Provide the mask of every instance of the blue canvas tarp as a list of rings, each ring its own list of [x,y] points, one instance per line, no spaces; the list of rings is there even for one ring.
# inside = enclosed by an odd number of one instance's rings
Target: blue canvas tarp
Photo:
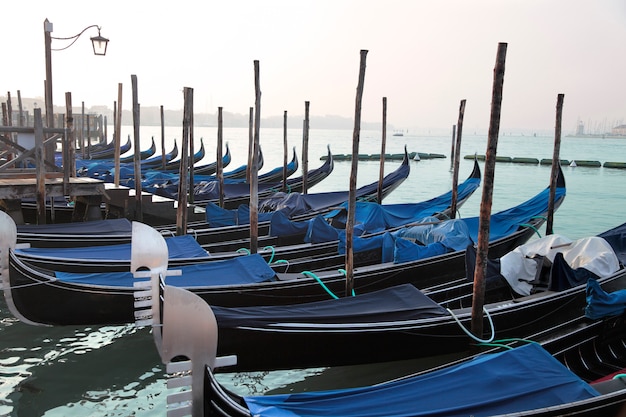
[[[208,286],[217,285],[254,283],[275,280],[275,272],[258,253],[222,261],[205,262],[193,265],[183,266],[175,269],[183,271],[181,276],[166,276],[166,284],[173,286],[188,287]],[[65,282],[74,282],[82,284],[132,288],[133,283],[137,281],[130,272],[91,273],[87,274],[77,273],[55,272],[56,278]]]
[[[407,203],[383,205],[371,202],[358,201],[355,205],[355,235],[366,233],[374,233],[393,228],[404,226],[413,222],[423,221],[424,218],[446,210],[450,206],[452,192],[450,191],[437,197],[417,203]],[[318,220],[310,220],[312,224],[308,226],[306,242],[315,243],[337,240],[339,230],[344,229],[347,221],[348,206],[347,195],[344,200],[333,205],[340,207],[323,216],[326,225]],[[480,178],[470,178],[458,186],[458,199],[463,200],[473,193],[480,183]],[[286,234],[285,229],[290,230],[294,227],[282,219],[272,223],[270,229],[270,235],[275,236],[281,236]],[[329,229],[329,225],[338,230],[334,233]]]
[[[301,304],[269,306],[261,306],[234,308],[227,308],[212,306],[213,311],[220,327],[231,328],[239,326],[261,326],[287,322],[298,323],[358,323],[412,320],[448,315],[447,310],[429,298],[411,284],[406,284],[360,295],[356,297],[348,297]]]
[[[493,354],[485,354],[465,363],[417,376],[388,383],[360,388],[291,394],[243,397],[252,415],[270,417],[357,416],[361,417],[376,416],[488,416],[559,405],[565,403],[592,398],[600,394],[566,368],[537,344],[529,344],[515,349]]]
[[[427,225],[418,225],[391,232],[391,235],[396,243],[392,249],[388,244],[380,249],[388,251],[393,250],[393,257],[395,263],[399,263],[417,260],[454,251],[465,250],[468,245],[477,241],[478,235],[479,221],[478,217],[467,218],[444,221],[434,224],[435,219],[431,222],[425,219]],[[548,187],[534,197],[515,207],[493,214],[490,219],[490,241],[503,238],[513,233],[536,217],[548,211],[549,193]],[[354,251],[365,246],[358,240],[367,240],[371,238],[354,237]],[[338,253],[345,253],[345,235],[340,235],[340,240],[338,246]],[[565,195],[565,188],[557,187],[555,197],[557,201]],[[383,258],[388,259],[392,257],[389,253],[383,252]],[[368,247],[372,250],[372,244]]]
[[[126,218],[111,219],[80,222],[34,225],[17,225],[18,235],[22,233],[47,234],[56,234],[60,233],[64,234],[87,235],[130,235],[132,231],[132,223]]]
[[[16,249],[15,252],[49,258],[76,259],[90,259],[105,260],[109,259],[130,261],[131,257],[131,244],[121,244],[117,245],[109,245],[105,248],[96,246],[63,248],[32,248]],[[165,237],[165,241],[168,248],[168,255],[170,259],[208,257],[207,253],[195,240],[191,235]]]
[[[626,289],[616,291],[609,293],[603,290],[597,280],[593,279],[587,280],[586,297],[587,305],[585,309],[585,315],[589,318],[594,319],[598,319],[606,317],[621,315],[626,311]]]

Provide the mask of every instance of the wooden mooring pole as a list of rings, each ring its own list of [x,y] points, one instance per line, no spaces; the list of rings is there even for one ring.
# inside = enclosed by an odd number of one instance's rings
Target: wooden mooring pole
[[[283,120],[283,160],[282,179],[282,183],[281,190],[286,193],[287,189],[287,180],[288,174],[287,176],[288,154],[288,146],[287,137],[288,135],[287,112],[285,109]]]
[[[36,177],[36,192],[37,214],[37,223],[41,225],[46,224],[46,206],[45,202],[46,198],[45,187],[45,165],[44,161],[45,157],[44,143],[43,122],[41,113],[41,109],[37,108],[34,111],[34,127],[35,145]]]
[[[223,158],[222,152],[223,142],[223,108],[218,106],[218,119],[217,142],[217,168],[218,188],[219,196],[218,203],[219,207],[224,207],[224,192],[223,194],[224,186],[223,163],[222,157]]]
[[[451,141],[450,164],[450,171],[453,171],[454,167],[455,146],[456,136],[456,125],[452,125],[452,137]]]
[[[499,130],[503,87],[507,44],[499,42],[497,53],[492,92],[491,112],[485,163],[484,183],[480,208],[477,255],[474,275],[471,325],[471,333],[481,339],[483,331],[483,315],[485,284],[485,278],[487,271],[488,252],[490,229],[490,221],[492,202],[495,165]]]
[[[460,153],[462,134],[463,123],[466,100],[464,99],[460,102],[457,126],[457,132],[454,156],[453,168],[452,191],[451,212],[450,216],[452,219],[456,218],[458,195],[458,181],[460,161]]]
[[[553,234],[553,220],[555,208],[556,183],[560,167],[560,150],[561,134],[562,114],[564,98],[564,94],[558,94],[557,98],[556,111],[555,134],[553,156],[552,160],[549,201],[548,209],[548,213],[546,225],[546,235]]]
[[[183,129],[181,149],[178,195],[177,220],[177,235],[181,236],[186,234],[187,228],[188,194],[189,190],[188,177],[190,132],[192,120],[191,115],[193,111],[193,88],[185,87],[183,91],[184,97],[183,124]]]
[[[117,188],[120,183],[120,178],[121,140],[122,110],[122,97],[123,87],[122,83],[118,83],[117,115],[114,121],[115,123],[115,132],[114,136],[115,140],[115,170],[114,183]]]
[[[250,252],[253,254],[257,253],[258,247],[258,171],[259,149],[259,141],[260,123],[261,119],[260,114],[261,103],[260,74],[259,61],[255,59],[254,64],[255,94],[254,129],[253,152],[252,164],[250,174]]]
[[[351,171],[349,182],[349,189],[348,212],[346,227],[346,253],[345,257],[346,281],[346,296],[350,296],[353,292],[354,287],[353,264],[353,239],[355,218],[356,192],[359,145],[360,137],[361,110],[366,64],[367,50],[360,50],[360,69],[355,104],[355,116],[353,133]]]
[[[138,93],[137,76],[133,74],[131,76],[133,115],[133,122],[134,140],[133,144],[134,150],[134,169],[135,191],[135,214],[134,219],[140,222],[143,222],[142,197],[141,174],[140,145],[140,105],[138,101]]]
[[[248,159],[246,171],[246,180],[250,185],[251,177],[251,167],[253,163],[254,141],[254,108],[250,106],[249,111],[249,123],[248,127],[249,132],[248,139]]]
[[[384,169],[385,163],[386,141],[386,135],[387,113],[387,97],[382,97],[382,132],[380,160],[379,175],[378,185],[377,192],[377,200],[378,204],[382,204],[383,198],[383,191]]]
[[[166,164],[165,143],[165,130],[164,125],[165,127],[164,116],[164,108],[162,104],[160,107],[160,112],[161,134],[161,164],[163,171],[165,168]]]
[[[303,187],[302,194],[308,194],[308,158],[309,136],[309,131],[310,123],[309,116],[310,102],[305,100],[305,117],[303,125],[303,134],[302,157],[302,165],[303,183]]]

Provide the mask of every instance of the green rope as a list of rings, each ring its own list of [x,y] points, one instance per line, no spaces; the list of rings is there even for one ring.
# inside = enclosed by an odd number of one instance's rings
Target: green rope
[[[616,374],[613,378],[613,379],[617,379],[626,378],[626,374],[622,373],[618,374]]]
[[[250,253],[249,249],[245,248],[241,248],[236,251],[238,253],[247,253],[245,254],[250,255]]]
[[[325,291],[335,299],[336,299],[340,298],[338,297],[333,293],[328,288],[315,274],[309,271],[303,271],[302,274],[313,278],[320,284]]]
[[[532,229],[536,232],[540,239],[541,237],[541,235],[537,228],[530,224],[524,223],[522,223],[518,225],[524,227],[528,227]]]
[[[275,255],[275,248],[272,246],[266,246],[262,249],[266,250],[271,249],[272,253],[270,258],[268,262],[267,263],[271,265]]]

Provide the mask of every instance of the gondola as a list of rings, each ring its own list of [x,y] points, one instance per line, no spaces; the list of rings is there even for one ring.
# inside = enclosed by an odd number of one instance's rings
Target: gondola
[[[198,166],[194,166],[194,173],[200,175],[212,175],[216,173],[217,169],[217,162],[218,161]],[[225,146],[226,147],[226,151],[223,156],[222,161],[222,168],[227,167],[230,163],[232,159],[230,149],[227,142]]]
[[[255,306],[231,308],[212,306],[218,324],[220,341],[218,355],[235,355],[239,358],[232,371],[243,371],[304,368],[360,364],[379,361],[381,353],[385,352],[387,360],[399,360],[445,354],[456,354],[468,348],[473,286],[470,279],[450,282],[420,290],[408,283],[369,293],[310,303],[276,306]],[[476,336],[478,341],[490,343],[497,339],[521,337],[546,327],[576,317],[585,306],[588,280],[593,278],[603,290],[610,292],[626,287],[626,271],[612,248],[607,241],[599,237],[581,239],[564,248],[548,250],[558,244],[563,245],[563,238],[552,235],[546,238],[546,256],[554,265],[542,276],[549,284],[545,289],[540,281],[528,295],[522,295],[501,276],[495,275],[488,280],[485,297],[484,333]],[[515,280],[525,279],[521,273],[510,277]],[[499,259],[503,263],[512,261],[505,256]],[[626,224],[621,226],[620,233],[626,230]],[[262,356],[260,352],[273,352]]]
[[[18,243],[28,243],[33,247],[57,247],[94,246],[129,243],[131,239],[131,222],[126,219],[108,219],[104,220],[80,222],[60,225],[18,225]],[[226,235],[231,239],[249,235],[249,226],[212,227],[205,222],[188,225],[187,233],[191,234],[202,244],[223,240]],[[298,218],[308,218],[327,211],[329,208],[346,201],[349,193],[345,192],[311,193],[302,198],[314,201],[314,205],[309,204],[306,210],[298,212]],[[408,177],[410,169],[407,158],[405,162],[383,179],[383,196],[386,196]],[[378,181],[360,187],[356,191],[357,199],[372,200],[376,198],[378,186]],[[269,221],[259,221],[259,235],[267,234],[269,227]],[[176,230],[176,226],[163,226],[158,228],[166,235],[173,235]],[[320,167],[310,171],[327,170],[332,166],[332,157]],[[294,193],[286,195],[281,193],[279,199],[284,200],[293,197]],[[260,199],[258,203],[262,204],[264,200]],[[267,198],[277,198],[273,195]]]
[[[76,149],[76,154],[78,157],[82,156],[84,150],[87,157],[92,160],[99,159],[110,159],[114,157],[115,153],[115,147],[116,141],[112,140],[111,142],[102,144],[94,145],[90,146],[89,149],[85,148],[84,149],[80,148]],[[132,145],[130,138],[128,135],[126,142],[120,145],[120,155],[121,155],[130,150]]]
[[[85,163],[77,170],[79,176],[89,177],[110,182],[114,181],[112,172],[115,167],[113,162],[109,160],[103,161],[95,161],[91,163]],[[162,164],[162,155],[157,156],[153,156],[145,160],[140,161],[142,171],[146,169],[157,167]],[[126,171],[122,174],[122,178],[131,176],[134,171],[134,163],[130,162],[120,166],[120,171]],[[176,141],[174,141],[174,145],[171,151],[165,154],[166,163],[175,159],[178,155],[178,147]]]
[[[228,372],[240,360],[240,356],[220,356],[221,344],[225,342],[211,309],[195,294],[180,288],[165,286],[151,320],[139,320],[140,325],[154,325],[153,331],[156,347],[172,378],[170,384],[179,390],[168,397],[168,412],[201,416],[325,416],[329,415],[354,416],[427,416],[435,415],[458,416],[560,416],[564,415],[595,416],[619,416],[626,410],[626,317],[623,313],[598,319],[588,319],[578,309],[571,319],[566,319],[560,311],[552,313],[559,319],[552,324],[541,323],[537,332],[518,333],[523,339],[498,341],[496,349],[490,345],[468,349],[460,359],[453,359],[441,365],[412,372],[408,367],[405,376],[368,386],[330,387],[325,391],[286,392],[282,394],[240,396],[222,386],[215,375],[216,370],[224,369]],[[332,346],[337,353],[343,351],[356,354],[364,350],[378,351],[378,362],[389,362],[391,366],[401,366],[403,362],[391,363],[394,351],[404,347],[400,344],[392,344],[379,351],[380,346],[360,345],[356,351],[338,343]],[[260,361],[269,356],[280,356],[277,352],[257,347],[256,358]],[[293,347],[293,356],[308,354]],[[320,346],[312,336],[309,345]]]
[[[102,247],[52,248],[17,248],[13,254],[23,262],[36,267],[50,270],[66,272],[98,272],[103,270],[124,272],[130,269],[130,244],[121,244]],[[437,219],[449,219],[452,190],[437,197],[414,204],[400,204],[380,205],[370,202],[357,202],[355,209],[355,218],[364,231],[361,238],[378,234],[383,230],[392,230],[418,221],[425,222],[435,215]],[[274,230],[270,235],[259,236],[259,246],[264,246],[259,252],[269,263],[274,259],[295,262],[288,270],[293,271],[296,266],[297,259],[308,257],[329,257],[337,252],[338,239],[312,242],[286,246],[276,245],[281,239]],[[249,246],[249,241],[241,240],[229,241],[225,236],[223,242],[202,246],[196,243],[196,247],[205,251],[209,247],[220,250],[211,250],[207,259],[218,260],[244,255],[243,247]],[[480,169],[476,162],[474,169],[468,178],[457,187],[457,208],[461,207],[480,185]],[[324,215],[325,223],[337,218],[341,221],[344,214],[343,208],[339,208]],[[169,262],[173,266],[195,263],[199,260],[195,257],[180,258]],[[285,240],[293,241],[294,235],[291,230],[287,230]],[[375,256],[368,254],[367,259],[368,263],[375,263]],[[318,269],[322,266],[312,268],[309,262],[304,269]],[[302,227],[312,220],[301,220]],[[332,266],[322,260],[323,266]],[[372,215],[376,210],[380,210],[377,216]],[[358,265],[360,256],[355,259]],[[331,259],[334,265],[337,260]],[[281,214],[281,222],[285,221]],[[300,239],[304,242],[304,234]],[[275,244],[268,247],[269,242]],[[228,251],[229,246],[234,250]],[[332,238],[328,232],[324,233]]]
[[[154,137],[152,137],[151,141],[151,145],[148,149],[141,151],[140,150],[139,156],[140,160],[145,160],[153,156],[156,152],[156,143],[155,145]],[[135,155],[134,154],[123,158],[120,158],[120,162],[121,164],[128,163],[133,163],[135,159]]]
[[[93,274],[56,273],[31,267],[18,260],[11,249],[9,253],[9,284],[5,283],[19,315],[31,322],[56,325],[69,324],[115,324],[126,323],[133,318],[133,279],[129,273]],[[342,271],[332,270],[312,274],[305,271],[298,273],[276,273],[258,253],[227,260],[192,265],[191,268],[181,267],[183,274],[179,277],[168,277],[168,284],[188,287],[212,305],[225,306],[281,305],[325,300],[333,296],[342,296],[345,289],[345,276]],[[441,242],[433,242],[424,253],[417,246],[408,248],[409,253],[421,253],[421,257],[399,263],[391,261],[354,269],[354,287],[357,295],[407,283],[423,288],[445,285],[465,276],[465,248],[428,256],[429,250],[440,247]],[[544,221],[542,215],[548,211],[549,188],[527,202],[492,216],[490,255],[496,257],[502,256],[529,239]],[[142,226],[147,227],[148,240],[157,248],[157,240],[163,236],[156,230],[134,222],[133,231]],[[564,188],[556,188],[556,209],[564,199]],[[466,224],[477,223],[475,218],[449,221]],[[472,228],[477,231],[477,224]]]
[[[243,182],[225,182],[221,188],[219,181],[207,181],[194,185],[194,195],[193,199],[197,203],[219,202],[220,188],[223,196],[224,208],[229,209],[234,209],[243,204],[249,204],[250,196],[250,184]],[[307,188],[311,188],[326,178],[331,174],[334,167],[332,158],[325,161],[318,169],[310,170],[307,174]],[[263,182],[258,184],[258,196],[259,200],[265,199],[283,189],[282,181],[277,182]],[[149,189],[151,193],[173,199],[178,199],[178,188],[175,184],[162,187],[154,187]],[[293,178],[288,178],[284,187],[289,193],[302,192],[304,188],[304,176]],[[245,169],[241,175],[245,178]],[[402,165],[408,167],[408,163]]]

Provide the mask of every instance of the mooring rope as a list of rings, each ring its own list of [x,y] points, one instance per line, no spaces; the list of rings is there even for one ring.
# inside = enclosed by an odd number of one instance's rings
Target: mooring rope
[[[447,310],[449,313],[457,323],[462,330],[471,338],[476,341],[480,343],[489,343],[493,342],[495,335],[495,330],[492,319],[488,311],[483,307],[483,311],[487,316],[491,329],[491,337],[487,340],[481,339],[477,337],[465,328],[456,315],[448,307]]]

